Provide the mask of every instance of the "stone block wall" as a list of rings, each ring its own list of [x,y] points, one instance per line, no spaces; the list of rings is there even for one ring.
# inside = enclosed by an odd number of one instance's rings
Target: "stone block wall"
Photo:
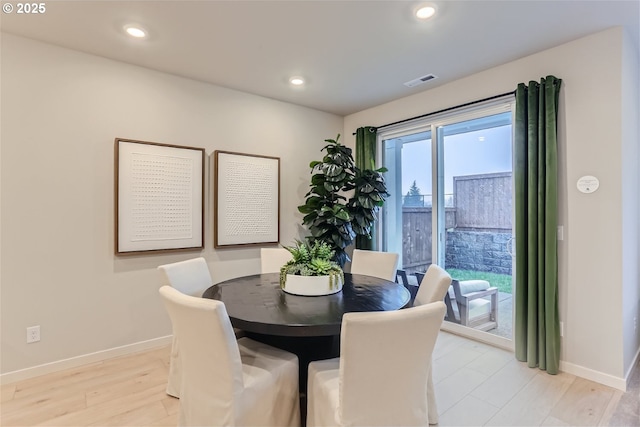
[[[512,234],[508,232],[482,231],[468,231],[456,229],[447,230],[445,259],[447,268],[453,268],[489,272],[512,275],[512,257],[509,252],[512,248]]]

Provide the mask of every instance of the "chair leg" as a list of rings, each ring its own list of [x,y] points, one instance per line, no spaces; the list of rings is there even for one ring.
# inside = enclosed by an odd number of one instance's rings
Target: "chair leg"
[[[458,302],[458,306],[460,318],[460,323],[465,326],[468,326],[469,320],[469,309],[467,305],[464,305]]]
[[[166,390],[166,394],[167,394],[173,397],[180,398],[181,379],[182,375],[179,356],[179,344],[174,333],[170,358],[170,363],[168,381]]]
[[[498,292],[496,291],[495,293],[491,295],[491,321],[492,319],[495,323],[496,321],[496,326],[497,328],[498,320]]]
[[[428,417],[428,422],[430,425],[434,424],[438,424],[439,419],[438,414],[437,404],[435,394],[435,390],[432,376],[433,362],[428,376],[427,393]]]

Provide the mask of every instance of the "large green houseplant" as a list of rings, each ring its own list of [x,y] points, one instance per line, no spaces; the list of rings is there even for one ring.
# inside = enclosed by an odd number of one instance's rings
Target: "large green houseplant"
[[[299,211],[304,214],[303,222],[309,229],[311,242],[318,240],[325,242],[335,250],[335,260],[342,268],[349,258],[345,250],[355,239],[358,235],[371,239],[371,229],[377,218],[377,212],[389,195],[382,173],[387,172],[386,168],[371,170],[361,170],[355,165],[351,149],[339,143],[340,134],[334,139],[325,140],[328,144],[320,150],[326,152],[322,160],[310,162],[312,176],[309,191],[305,196],[305,204],[298,207]]]

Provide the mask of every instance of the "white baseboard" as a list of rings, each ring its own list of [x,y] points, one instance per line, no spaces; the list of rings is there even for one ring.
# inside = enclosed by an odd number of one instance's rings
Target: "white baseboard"
[[[577,365],[560,360],[559,370],[564,372],[611,387],[615,388],[624,392],[627,390],[627,384],[630,379],[632,370],[640,356],[640,349],[624,378],[617,377]],[[441,330],[459,335],[507,350],[514,351],[514,345],[512,341],[492,334],[471,329],[455,323],[447,322],[443,322]]]
[[[20,370],[5,373],[0,375],[0,384],[7,384],[27,379],[46,374],[76,367],[134,353],[159,347],[170,345],[172,341],[172,335],[162,337],[118,347],[48,363]]]
[[[561,360],[559,367],[560,371],[564,372],[586,379],[626,392],[627,387],[627,381],[623,378],[617,377],[587,368]]]

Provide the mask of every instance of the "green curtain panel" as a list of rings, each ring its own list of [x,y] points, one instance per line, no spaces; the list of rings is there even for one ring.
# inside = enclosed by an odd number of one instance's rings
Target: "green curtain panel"
[[[360,170],[375,169],[377,131],[375,127],[368,126],[359,128],[356,131],[355,164]],[[372,237],[370,240],[364,236],[356,236],[355,248],[360,249],[375,250],[376,233],[374,228],[371,233]]]
[[[531,81],[528,86],[521,82],[516,89],[516,108],[514,144],[515,158],[514,172],[515,198],[515,235],[516,257],[515,292],[515,337],[516,359],[527,362],[529,367],[538,367],[552,374],[558,374],[560,349],[560,337],[558,307],[557,240],[557,122],[559,95],[561,80],[553,76],[548,76],[539,82]]]

